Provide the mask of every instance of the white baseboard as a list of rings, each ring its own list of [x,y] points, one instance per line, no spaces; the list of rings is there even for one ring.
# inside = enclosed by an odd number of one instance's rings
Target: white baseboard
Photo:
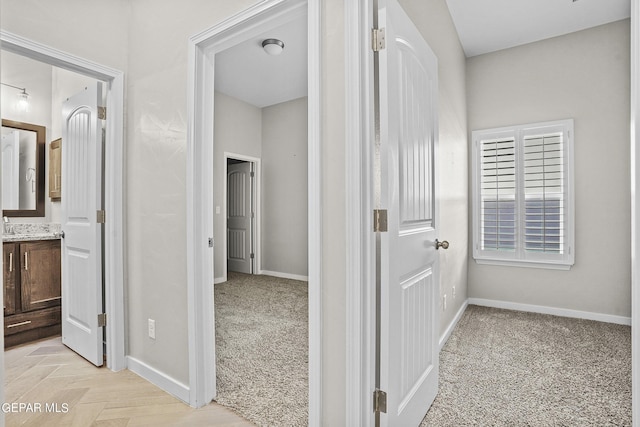
[[[504,301],[475,298],[468,298],[468,304],[489,307],[520,311],[554,315],[558,316],[583,319],[631,326],[631,318],[628,317],[590,312],[568,309],[508,302]]]
[[[444,333],[440,338],[439,343],[439,350],[441,351],[444,346],[450,337],[457,324],[461,318],[465,311],[468,305],[468,301],[469,300],[465,301],[456,314],[454,318],[450,323]]]
[[[224,277],[214,278],[214,285],[216,284],[223,283],[227,281],[227,277],[226,277],[222,276]]]
[[[131,356],[127,356],[127,368],[141,377],[189,405],[190,390],[188,386],[174,379],[152,367],[141,361]]]
[[[289,279],[308,282],[308,276],[305,276],[287,273],[277,272],[265,270],[262,270],[258,273],[261,274],[276,277]]]

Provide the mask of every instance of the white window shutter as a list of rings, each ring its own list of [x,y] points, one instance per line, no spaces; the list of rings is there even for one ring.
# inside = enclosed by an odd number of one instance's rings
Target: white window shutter
[[[473,132],[474,148],[473,171],[474,258],[479,262],[512,265],[536,266],[552,268],[568,268],[574,263],[573,244],[574,217],[573,188],[573,142],[570,137],[573,133],[573,120],[517,126]]]
[[[481,195],[481,245],[483,250],[510,251],[515,251],[517,234],[516,213],[516,162],[515,141],[514,137],[501,138],[484,140],[480,142]]]
[[[525,202],[524,235],[524,251],[562,254],[566,249],[564,245],[564,212],[566,192],[564,175],[565,165],[564,143],[562,132],[553,133],[523,137],[523,164]]]

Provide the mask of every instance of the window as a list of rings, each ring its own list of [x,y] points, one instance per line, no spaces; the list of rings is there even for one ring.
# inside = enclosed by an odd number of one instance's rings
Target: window
[[[568,269],[574,263],[573,142],[573,119],[554,122],[543,123],[477,131],[472,132],[473,156],[473,232],[474,258],[480,263]]]

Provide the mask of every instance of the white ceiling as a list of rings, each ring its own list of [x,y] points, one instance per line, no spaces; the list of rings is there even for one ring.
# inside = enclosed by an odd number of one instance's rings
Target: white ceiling
[[[468,0],[446,0],[464,50],[467,57],[474,56],[545,39],[624,19],[630,17],[630,0]]]
[[[307,95],[307,17],[303,16],[286,24],[263,33],[216,55],[215,60],[215,84],[216,90],[261,108],[290,100],[299,98]],[[261,45],[263,40],[269,38],[275,38],[284,41],[284,49],[280,55],[272,56],[266,53]]]

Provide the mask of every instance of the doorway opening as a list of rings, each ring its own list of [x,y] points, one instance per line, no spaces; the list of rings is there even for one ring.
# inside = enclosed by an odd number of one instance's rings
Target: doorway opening
[[[103,193],[104,200],[103,209],[110,214],[109,221],[104,223],[104,237],[100,245],[103,249],[99,262],[104,266],[99,273],[97,295],[104,295],[104,304],[97,310],[107,314],[110,320],[106,327],[99,326],[99,313],[90,317],[99,333],[95,335],[100,354],[106,344],[106,361],[109,369],[116,371],[126,368],[125,350],[123,269],[122,198],[123,101],[123,72],[106,67],[12,34],[1,30],[0,35],[3,57],[10,55],[34,61],[40,65],[52,67],[59,70],[59,80],[63,81],[73,75],[81,76],[70,78],[77,83],[78,79],[89,82],[101,81],[106,83],[106,109],[111,112],[104,122],[105,131],[104,165],[103,182],[95,185],[104,189]],[[62,117],[61,113],[52,119],[51,124],[56,119],[59,124]],[[74,94],[70,92],[58,95],[68,97]],[[102,139],[102,130],[96,132]],[[51,142],[48,134],[47,143]],[[52,111],[51,104],[48,111]]]
[[[237,44],[215,54],[213,170],[214,178],[214,241],[222,241],[222,245],[214,246],[214,272],[225,275],[225,281],[216,280],[214,295],[217,402],[232,408],[250,420],[276,425],[288,419],[291,425],[305,425],[308,417],[308,292],[306,280],[308,276],[307,160],[308,142],[307,115],[307,16],[303,12],[297,16],[271,19],[261,24],[259,33],[246,38],[238,38]],[[266,45],[275,40],[281,51],[276,55],[270,54]],[[221,163],[217,156],[222,157],[222,172],[215,169]],[[276,408],[271,404],[274,398],[280,403]],[[222,258],[222,269],[215,264]],[[219,234],[221,221],[225,225]]]
[[[224,168],[224,164],[217,167],[215,162],[222,156],[215,156],[220,129],[209,118],[223,110],[214,105],[217,76],[218,54],[224,54],[228,49],[281,24],[303,16],[307,26],[305,43],[308,47],[306,82],[308,110],[305,107],[307,152],[303,158],[307,167],[305,187],[307,191],[306,202],[297,203],[307,207],[308,255],[306,259],[308,280],[308,357],[309,425],[316,425],[320,419],[321,302],[320,293],[321,236],[320,140],[319,136],[320,110],[320,4],[315,0],[305,1],[295,0],[289,1],[269,0],[256,5],[196,36],[191,39],[190,71],[192,76],[189,89],[190,123],[188,139],[188,220],[187,239],[188,243],[189,281],[190,403],[194,406],[204,406],[216,397],[216,369],[211,362],[215,354],[213,288],[201,285],[222,278],[222,272],[213,265],[218,263],[219,240],[214,238],[215,205],[214,174]],[[263,156],[252,154],[261,158],[262,166],[266,171],[267,161]],[[262,251],[261,265],[265,265],[266,251]],[[236,128],[246,130],[248,124],[244,122]],[[235,152],[241,151],[239,141],[234,148]],[[204,243],[199,236],[208,236]],[[282,125],[280,121],[268,121]],[[215,168],[210,167],[212,158]],[[259,48],[265,40],[261,39]]]
[[[260,204],[260,180],[261,174],[260,159],[252,157],[229,153],[225,153],[225,170],[222,202],[224,202],[225,224],[223,237],[225,241],[222,246],[222,250],[227,252],[222,256],[225,261],[224,272],[224,282],[228,277],[228,272],[235,272],[249,274],[260,274],[261,227]],[[218,213],[218,206],[216,206],[216,216]],[[220,279],[215,282],[220,284]]]

